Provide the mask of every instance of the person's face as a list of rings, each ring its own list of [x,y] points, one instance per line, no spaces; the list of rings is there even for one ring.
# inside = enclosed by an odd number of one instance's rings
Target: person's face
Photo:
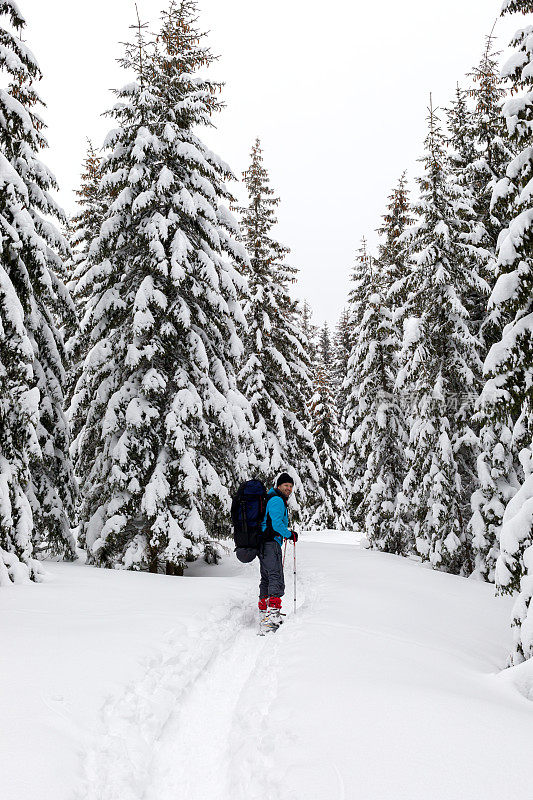
[[[288,499],[290,496],[293,490],[293,484],[287,482],[281,484],[277,487],[280,492]]]

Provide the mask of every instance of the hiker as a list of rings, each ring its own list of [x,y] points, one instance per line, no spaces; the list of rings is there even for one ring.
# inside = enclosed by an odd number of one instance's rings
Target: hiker
[[[265,630],[276,630],[282,622],[281,615],[281,600],[285,589],[282,558],[282,542],[289,539],[295,544],[298,538],[297,534],[289,530],[289,521],[287,503],[293,489],[294,481],[288,473],[281,473],[277,479],[276,488],[272,488],[268,493],[265,515],[262,522],[263,546],[259,552],[260,569],[261,581],[260,581],[258,606],[261,614],[261,628]]]

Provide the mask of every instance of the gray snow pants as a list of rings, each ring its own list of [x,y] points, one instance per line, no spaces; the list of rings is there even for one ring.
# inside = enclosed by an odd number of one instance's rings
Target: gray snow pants
[[[265,542],[263,551],[259,553],[260,569],[261,581],[260,579],[259,594],[259,598],[274,597],[283,597],[285,588],[282,560],[281,546],[275,541]]]

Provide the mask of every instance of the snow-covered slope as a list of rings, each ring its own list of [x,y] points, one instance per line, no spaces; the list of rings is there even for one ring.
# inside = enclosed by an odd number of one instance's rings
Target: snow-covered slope
[[[406,560],[359,549],[354,535],[329,533],[303,536],[298,544],[298,608],[295,616],[292,607],[292,558],[287,565],[286,623],[276,635],[256,637],[255,603],[257,565],[240,566],[229,559],[220,567],[195,566],[185,579],[103,570],[67,564],[48,565],[52,580],[45,584],[9,588],[0,595],[0,709],[0,794],[3,800],[181,800],[393,800],[530,798],[530,756],[533,745],[533,705],[515,688],[527,693],[532,685],[529,664],[500,674],[509,645],[508,620],[511,600],[494,598],[492,586],[428,570]]]

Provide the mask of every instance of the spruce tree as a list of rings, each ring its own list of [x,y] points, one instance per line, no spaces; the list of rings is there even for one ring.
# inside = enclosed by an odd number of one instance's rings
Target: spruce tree
[[[476,283],[464,299],[469,315],[469,328],[479,339],[483,359],[486,354],[486,338],[490,336],[491,325],[487,324],[487,302],[495,277],[495,253],[498,236],[502,226],[501,216],[496,214],[491,202],[492,191],[495,184],[502,176],[505,165],[509,159],[510,153],[501,115],[501,99],[505,93],[501,79],[497,73],[497,55],[492,50],[492,37],[489,35],[480,64],[470,74],[475,85],[468,92],[457,86],[455,99],[448,111],[448,148],[449,176],[456,186],[457,194],[456,202],[458,216],[463,222],[463,241],[467,246],[471,263],[477,277]],[[466,99],[469,95],[474,101],[474,108],[470,109]]]
[[[448,155],[447,174],[455,189],[456,214],[463,226],[462,240],[468,245],[467,251],[473,272],[477,279],[470,292],[463,299],[469,314],[469,328],[475,336],[479,335],[481,326],[486,316],[486,305],[490,289],[487,280],[490,268],[491,254],[485,245],[481,218],[485,209],[480,209],[480,195],[483,189],[478,172],[478,148],[475,113],[470,109],[467,100],[468,92],[457,85],[455,97],[447,111],[448,133],[447,139]]]
[[[243,240],[250,257],[250,264],[245,271],[249,284],[249,297],[245,302],[245,312],[248,328],[245,343],[245,362],[240,374],[240,386],[251,407],[253,416],[252,433],[257,462],[256,471],[259,478],[269,482],[278,473],[285,470],[294,476],[296,489],[294,503],[297,516],[307,520],[323,498],[319,485],[320,465],[311,430],[311,420],[307,402],[312,392],[307,338],[303,334],[297,303],[289,295],[289,285],[294,281],[297,270],[284,261],[289,250],[274,239],[272,230],[276,223],[275,209],[280,202],[270,185],[268,173],[264,166],[260,142],[257,138],[251,150],[251,164],[243,175],[249,199],[247,206],[241,208]]]
[[[105,211],[105,200],[100,186],[101,178],[101,159],[90,140],[88,140],[86,155],[83,164],[81,178],[81,186],[75,193],[78,199],[79,213],[70,220],[71,240],[72,248],[86,258],[92,241],[98,236]]]
[[[405,553],[407,549],[406,538],[395,520],[396,497],[400,489],[403,476],[406,440],[400,396],[395,387],[400,334],[396,314],[401,311],[402,288],[407,271],[401,238],[410,221],[405,175],[401,175],[398,185],[390,196],[383,222],[378,231],[380,238],[377,259],[368,258],[364,244],[360,256],[367,259],[362,281],[359,314],[354,316],[352,332],[353,338],[348,374],[351,389],[349,399],[353,412],[349,421],[351,426],[349,439],[354,455],[359,461],[361,473],[359,479],[361,501],[358,511],[358,519],[364,523],[365,533],[372,546],[390,552]],[[349,465],[349,474],[353,472],[353,466]]]
[[[448,156],[449,162],[449,175],[453,178],[461,178],[469,169],[476,158],[477,152],[475,138],[475,119],[474,114],[469,107],[467,99],[469,93],[457,84],[453,101],[447,111],[447,122],[448,132],[447,143],[450,149]]]
[[[382,225],[376,230],[380,237],[375,269],[379,276],[379,290],[382,295],[381,303],[388,307],[390,314],[390,356],[392,360],[388,366],[395,380],[398,369],[398,356],[401,346],[403,321],[405,317],[406,293],[407,280],[410,273],[410,268],[405,242],[405,236],[413,222],[408,194],[406,175],[404,171],[388,199],[386,210],[382,218]],[[409,412],[408,403],[402,414],[406,417]]]
[[[468,250],[461,240],[462,220],[457,213],[457,200],[462,198],[456,185],[448,179],[445,140],[435,110],[430,102],[428,120],[429,128],[425,143],[424,174],[419,180],[420,198],[414,208],[419,220],[408,235],[412,269],[407,286],[410,316],[406,321],[397,387],[411,396],[413,404],[408,470],[398,511],[413,521],[416,550],[423,559],[429,561],[433,567],[457,574],[469,574],[473,568],[464,515],[469,496],[460,459],[472,463],[475,437],[464,414],[464,407],[473,391],[475,376],[480,367],[476,340],[469,329],[464,299],[476,284],[476,275],[470,263]]]
[[[214,60],[198,27],[195,1],[170,2],[156,41],[147,41],[143,25],[137,24],[134,41],[126,46],[120,65],[135,77],[117,93],[118,101],[109,114],[115,125],[104,143],[101,189],[109,200],[101,227],[89,250],[86,269],[76,288],[84,303],[82,330],[89,347],[72,401],[78,474],[82,477],[82,524],[91,564],[181,574],[188,560],[217,557],[216,537],[228,530],[229,493],[242,463],[242,432],[247,426],[243,413],[245,404],[236,387],[235,364],[243,349],[237,332],[243,316],[238,294],[243,283],[233,263],[246,263],[246,253],[236,242],[237,226],[225,204],[231,198],[224,182],[232,176],[227,166],[203,144],[196,131],[212,124],[212,114],[220,108],[219,84],[197,73]]]
[[[341,313],[339,320],[336,326],[333,350],[333,381],[336,405],[338,412],[340,421],[343,417],[347,396],[344,387],[344,382],[346,378],[348,369],[348,363],[352,347],[352,339],[350,321],[350,316],[348,308],[344,308]],[[345,440],[341,430],[341,443]]]
[[[398,181],[397,185],[389,196],[386,211],[382,218],[382,223],[377,231],[380,237],[377,259],[382,280],[385,286],[387,295],[391,301],[391,306],[395,312],[400,310],[405,299],[403,289],[408,271],[405,247],[403,243],[403,233],[412,225],[413,221],[410,210],[406,173],[404,171]]]
[[[494,188],[504,175],[507,164],[513,156],[512,146],[502,112],[502,103],[507,91],[499,68],[498,53],[493,50],[494,36],[487,36],[484,51],[478,64],[469,74],[473,84],[467,93],[474,103],[472,118],[472,134],[475,146],[474,159],[465,167],[465,180],[472,190],[475,214],[472,223],[468,228],[465,240],[478,249],[478,261],[481,265],[480,276],[488,282],[489,294],[494,284],[496,276],[496,254],[498,237],[506,221],[507,213],[505,206],[495,207],[492,201]],[[494,313],[487,319],[487,291],[483,292],[478,304],[472,303],[471,318],[474,325],[480,320],[479,330],[480,340],[485,354],[501,331],[502,322],[494,317]]]
[[[318,326],[313,323],[311,308],[307,300],[305,300],[302,307],[301,316],[303,333],[309,344],[308,350],[309,360],[312,364],[316,358],[317,346]]]
[[[364,463],[364,471],[361,482],[362,502],[358,513],[364,524],[365,535],[374,548],[387,552],[405,555],[408,549],[408,540],[395,521],[396,498],[400,490],[404,471],[404,452],[406,440],[398,394],[394,388],[397,346],[392,315],[386,301],[386,290],[377,277],[372,282],[372,291],[368,298],[365,311],[358,330],[351,361],[357,368],[354,383],[358,392],[360,422],[355,434],[360,456]]]
[[[351,530],[351,522],[346,508],[347,486],[342,467],[340,448],[338,414],[335,401],[334,388],[333,350],[328,326],[325,322],[320,332],[316,361],[315,382],[315,392],[311,402],[311,413],[313,421],[312,432],[320,461],[321,473],[320,485],[324,495],[324,500],[316,509],[310,521],[310,528]]]
[[[33,387],[33,349],[26,325],[24,311],[8,271],[10,263],[6,258],[5,240],[2,236],[2,257],[0,263],[0,586],[13,582],[23,582],[29,577],[36,580],[41,573],[38,563],[33,557],[33,514],[28,495],[30,487],[30,461],[40,459],[40,451],[37,437],[39,394],[37,389]],[[22,190],[22,182],[14,170],[8,172],[2,152],[0,157],[3,167],[3,187],[11,190],[12,186]],[[4,228],[8,210],[0,200],[0,221]]]
[[[410,270],[403,241],[405,232],[413,222],[409,203],[406,176],[404,171],[389,197],[381,225],[377,231],[379,235],[378,254],[373,266],[375,277],[364,318],[359,328],[357,342],[361,374],[359,391],[368,408],[367,418],[362,420],[362,437],[366,454],[362,511],[365,517],[365,532],[372,546],[385,551],[405,555],[411,548],[410,530],[396,515],[397,500],[405,471],[405,452],[407,444],[406,426],[410,411],[406,397],[395,387],[401,343],[405,300],[406,281]]]
[[[41,75],[37,61],[21,38],[25,22],[16,5],[7,0],[0,4],[0,15],[7,20],[8,27],[0,29],[2,48],[0,62],[5,88],[0,88],[0,154],[3,189],[0,199],[0,214],[2,222],[0,266],[2,273],[0,302],[1,310],[0,379],[1,383],[0,470],[3,475],[0,505],[1,580],[19,580],[22,576],[37,577],[39,570],[32,558],[36,553],[74,558],[74,541],[71,535],[69,517],[72,510],[75,487],[71,465],[68,457],[69,431],[62,408],[65,373],[65,355],[62,337],[56,325],[74,313],[72,303],[61,279],[67,244],[51,220],[65,221],[63,213],[51,197],[50,191],[56,188],[55,179],[38,157],[38,152],[46,146],[43,121],[37,112],[41,101],[35,87]]]
[[[461,290],[461,301],[467,313],[467,324],[477,351],[477,358],[469,361],[473,370],[469,385],[458,403],[454,424],[455,429],[464,428],[467,438],[457,440],[454,448],[461,484],[461,519],[471,520],[472,512],[471,499],[479,487],[478,464],[480,450],[479,427],[475,413],[476,402],[482,387],[481,375],[483,355],[480,337],[481,326],[486,317],[486,305],[490,288],[488,281],[492,253],[482,243],[483,234],[478,195],[481,188],[475,174],[478,152],[475,115],[468,105],[466,91],[457,85],[454,99],[447,113],[448,124],[446,173],[453,188],[450,194],[455,205],[456,225],[456,235],[463,244],[462,259],[468,272],[469,280]],[[469,540],[473,537],[470,529],[467,535]]]
[[[68,377],[68,395],[69,399],[80,375],[81,366],[87,351],[86,327],[83,321],[85,306],[86,293],[83,287],[85,276],[90,267],[87,260],[91,244],[98,236],[105,212],[105,199],[100,186],[101,177],[100,170],[101,158],[95,150],[92,142],[88,141],[87,153],[83,163],[80,188],[76,192],[79,211],[69,222],[69,236],[72,255],[66,265],[69,281],[67,285],[76,300],[78,319],[82,322],[68,328],[65,335],[70,367]]]
[[[510,662],[516,664],[533,656],[533,604],[533,515],[531,501],[533,494],[533,386],[532,375],[533,353],[533,206],[531,200],[531,182],[533,175],[533,152],[531,146],[531,135],[533,127],[533,30],[530,24],[515,34],[511,43],[515,51],[502,70],[502,75],[512,82],[512,96],[504,104],[503,113],[516,155],[508,163],[505,175],[494,187],[493,204],[495,208],[506,207],[508,221],[498,240],[498,278],[491,296],[491,304],[500,308],[509,321],[503,330],[500,341],[492,346],[485,364],[496,408],[504,403],[514,423],[513,438],[517,447],[522,447],[519,457],[523,472],[522,484],[505,509],[500,539],[501,553],[496,566],[496,583],[500,592],[519,591],[513,610],[514,646]],[[517,12],[528,14],[533,12],[532,0],[506,0],[502,13]]]
[[[502,100],[506,93],[493,46],[493,34],[487,36],[484,51],[478,64],[469,74],[474,86],[467,92],[474,102],[471,131],[475,146],[474,156],[463,170],[463,180],[469,188],[474,200],[474,215],[465,229],[464,240],[469,243],[479,271],[480,279],[486,283],[486,288],[472,294],[468,301],[471,328],[478,338],[481,358],[484,362],[490,346],[500,338],[506,320],[500,308],[492,306],[487,312],[487,300],[496,278],[497,241],[507,215],[506,206],[492,203],[493,190],[504,174],[508,162],[512,156],[511,145],[501,110]],[[499,536],[506,503],[516,490],[517,480],[516,473],[517,457],[512,439],[512,423],[505,403],[498,403],[488,383],[478,400],[475,420],[478,430],[480,452],[477,459],[477,484],[471,498],[472,512],[470,531],[475,561],[474,574],[485,580],[494,581],[495,565],[499,550]]]
[[[302,385],[302,390],[309,408],[314,391],[314,387],[316,382],[318,344],[317,340],[319,327],[313,323],[312,311],[310,306],[306,299],[301,307],[300,313],[301,317],[302,340],[306,349],[307,358],[307,362],[309,366],[308,374],[309,380],[305,380]]]
[[[388,198],[388,203],[380,226],[377,231],[380,237],[378,248],[377,268],[380,276],[381,305],[387,308],[390,316],[388,324],[390,329],[388,339],[386,343],[387,355],[386,367],[392,379],[394,397],[391,410],[396,416],[396,424],[399,431],[406,431],[409,427],[409,421],[411,410],[410,396],[396,389],[395,384],[399,367],[398,360],[401,347],[404,320],[406,316],[406,289],[410,268],[404,239],[413,223],[405,170],[400,177],[397,184]],[[398,519],[398,529],[393,537],[398,541],[408,541],[410,537],[408,529],[401,530],[402,526]],[[403,461],[405,470],[405,457],[400,456],[398,449],[391,456],[391,463]],[[399,439],[396,445],[404,454],[405,432]],[[407,545],[403,544],[401,548],[405,551]],[[398,474],[398,465],[393,471]]]
[[[372,273],[373,257],[368,253],[366,238],[363,237],[356,256],[351,276],[352,286],[348,297],[349,329],[351,348],[342,389],[345,401],[341,416],[342,441],[344,460],[344,472],[348,485],[348,509],[351,519],[361,524],[362,481],[365,469],[365,458],[362,452],[359,437],[360,426],[364,419],[365,408],[361,408],[359,388],[359,373],[360,363],[354,350],[366,306],[373,289],[373,277]]]

